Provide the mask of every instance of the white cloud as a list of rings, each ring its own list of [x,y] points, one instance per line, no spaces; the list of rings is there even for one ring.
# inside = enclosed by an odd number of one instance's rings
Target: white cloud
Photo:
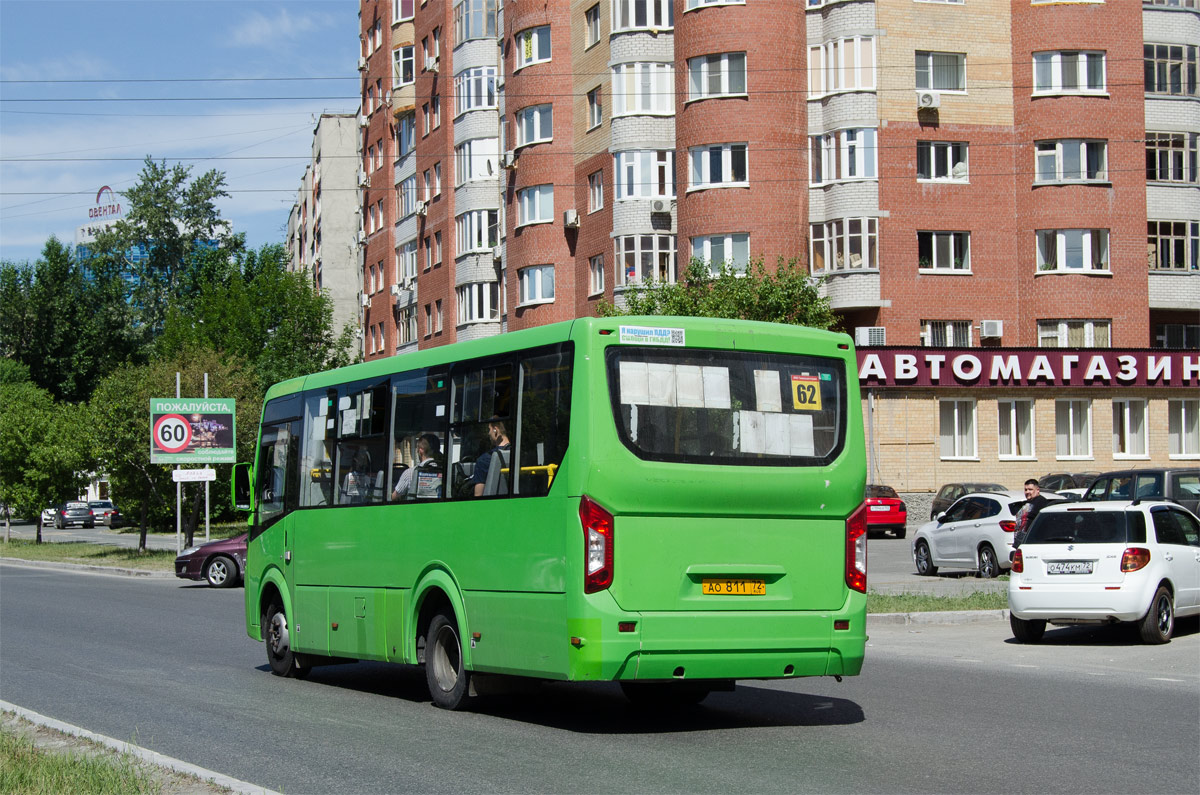
[[[231,29],[228,41],[230,46],[241,47],[259,47],[275,49],[293,43],[304,36],[321,30],[325,26],[334,23],[323,15],[293,15],[284,7],[271,16],[256,11],[249,14],[238,24]]]

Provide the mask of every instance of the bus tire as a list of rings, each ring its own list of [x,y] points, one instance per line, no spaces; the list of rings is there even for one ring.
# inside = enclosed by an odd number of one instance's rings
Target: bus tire
[[[700,684],[689,682],[634,682],[622,681],[620,685],[625,696],[635,706],[645,708],[677,708],[696,705],[702,702],[711,692],[711,688]]]
[[[309,666],[303,665],[291,649],[288,619],[282,604],[277,601],[272,601],[264,613],[262,625],[268,660],[272,673],[278,676],[301,679],[307,676],[310,670]]]
[[[460,634],[452,613],[440,612],[431,619],[426,639],[425,669],[428,688],[434,705],[440,708],[453,711],[464,708],[470,701],[470,672],[464,666]]]

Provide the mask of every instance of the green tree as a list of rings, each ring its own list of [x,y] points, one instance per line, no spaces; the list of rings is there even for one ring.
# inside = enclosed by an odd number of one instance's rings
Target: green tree
[[[801,325],[824,329],[834,328],[838,321],[826,298],[819,294],[819,281],[812,279],[795,258],[785,261],[781,256],[774,270],[768,270],[761,259],[751,260],[743,274],[727,264],[714,276],[704,262],[693,258],[676,284],[654,283],[633,285],[624,294],[624,308],[605,301],[600,302],[599,315],[609,317],[635,315],[691,316],[742,319]]]

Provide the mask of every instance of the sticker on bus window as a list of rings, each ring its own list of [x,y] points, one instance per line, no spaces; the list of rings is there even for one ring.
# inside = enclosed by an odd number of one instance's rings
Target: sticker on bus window
[[[755,370],[754,375],[756,402],[756,409],[761,412],[782,412],[782,399],[780,391],[778,370]]]
[[[791,382],[793,397],[793,409],[804,411],[820,411],[822,407],[819,380],[818,376],[808,375],[791,375]]]
[[[672,346],[685,346],[685,329],[673,328],[633,326],[627,326],[621,325],[619,329],[619,341],[623,344],[657,345]]]
[[[770,455],[815,456],[815,446],[812,416],[808,414],[793,414],[769,413],[743,410],[738,412],[737,436],[739,449],[744,453]]]

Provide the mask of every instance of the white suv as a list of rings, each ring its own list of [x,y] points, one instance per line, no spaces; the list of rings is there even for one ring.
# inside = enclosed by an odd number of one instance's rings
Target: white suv
[[[1139,621],[1142,639],[1148,643],[1166,643],[1173,634],[1175,617],[1200,614],[1200,520],[1186,509],[1170,502],[1149,500],[1105,502],[1076,502],[1047,506],[1038,514],[1025,540],[1014,553],[1008,591],[1011,629],[1017,641],[1031,643],[1041,639],[1047,623],[1057,625],[1114,623],[1120,621]]]

